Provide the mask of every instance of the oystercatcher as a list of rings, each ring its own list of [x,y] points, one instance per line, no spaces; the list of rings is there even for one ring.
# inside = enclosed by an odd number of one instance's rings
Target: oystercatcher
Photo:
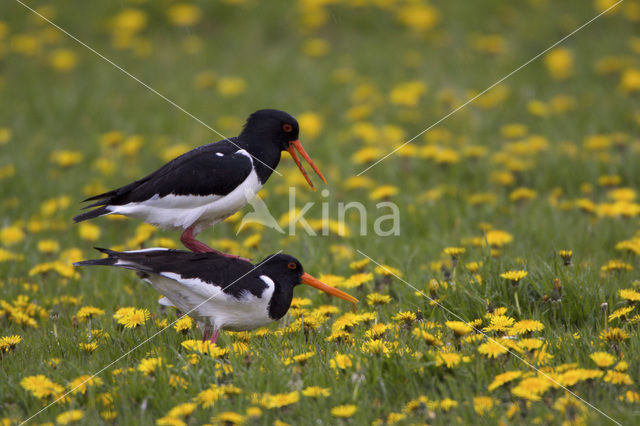
[[[75,223],[105,215],[116,214],[130,216],[161,227],[182,229],[181,241],[190,250],[200,253],[215,251],[193,237],[201,231],[223,220],[242,208],[257,194],[279,163],[282,151],[287,150],[311,187],[315,189],[296,154],[296,149],[326,184],[325,178],[302,147],[299,138],[299,126],[295,118],[285,112],[271,109],[263,109],[250,115],[240,135],[196,148],[174,159],[146,177],[114,190],[88,198],[84,201],[96,201],[84,208],[97,208],[74,217]]]
[[[77,262],[74,266],[97,265],[106,265],[120,267],[134,270],[156,290],[164,296],[159,302],[164,305],[171,305],[198,321],[204,331],[203,342],[211,332],[211,342],[216,343],[220,330],[245,331],[264,326],[283,317],[291,305],[294,287],[301,283],[306,284],[355,304],[358,300],[350,295],[323,283],[305,272],[298,259],[286,254],[273,254],[255,265],[243,260],[230,258],[214,252],[201,253],[157,248],[120,252],[99,248],[95,249],[107,254],[107,258]]]

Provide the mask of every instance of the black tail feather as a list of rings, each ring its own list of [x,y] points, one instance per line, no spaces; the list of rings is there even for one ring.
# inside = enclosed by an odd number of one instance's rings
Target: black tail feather
[[[78,215],[73,218],[73,221],[76,223],[91,219],[97,217],[105,215],[111,212],[105,207],[107,206],[102,206],[95,209]]]
[[[102,265],[106,265],[108,266],[116,264],[117,258],[114,254],[118,253],[108,249],[97,247],[93,247],[97,250],[108,255],[110,257],[99,259],[89,260],[77,262],[72,263],[75,266],[85,266]]]
[[[98,200],[103,200],[109,198],[117,194],[118,189],[114,190],[113,190],[100,194],[87,198],[81,201],[84,202]]]

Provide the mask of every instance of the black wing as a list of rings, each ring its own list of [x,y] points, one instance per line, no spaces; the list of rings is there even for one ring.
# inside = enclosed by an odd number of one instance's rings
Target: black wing
[[[84,261],[73,264],[77,266],[102,265],[116,266],[152,274],[163,275],[167,273],[173,273],[178,275],[183,279],[195,278],[207,283],[221,287],[225,293],[238,297],[247,291],[258,297],[262,295],[263,290],[267,288],[266,284],[257,277],[258,273],[256,267],[249,262],[239,259],[229,258],[217,253],[195,253],[187,251],[162,249],[154,250],[143,250],[127,252],[118,252],[102,248],[95,248],[109,256],[108,258]]]
[[[245,180],[252,170],[252,160],[246,153],[238,153],[239,149],[235,143],[236,138],[232,138],[230,142],[226,140],[202,146],[188,152],[174,159],[146,177],[114,190],[88,198],[84,201],[98,201],[84,208],[111,205],[121,205],[148,200],[157,194],[160,198],[169,194],[180,195],[227,195]],[[90,211],[73,219],[77,222],[107,213],[99,208],[95,210],[98,214],[92,215]]]

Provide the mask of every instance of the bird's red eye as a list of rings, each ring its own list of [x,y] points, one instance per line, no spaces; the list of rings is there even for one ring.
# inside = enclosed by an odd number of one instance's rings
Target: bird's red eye
[[[292,270],[294,270],[298,267],[297,266],[295,262],[291,262],[288,264],[288,268]]]
[[[288,123],[284,123],[282,127],[283,130],[288,133],[292,131],[293,129],[292,125]]]

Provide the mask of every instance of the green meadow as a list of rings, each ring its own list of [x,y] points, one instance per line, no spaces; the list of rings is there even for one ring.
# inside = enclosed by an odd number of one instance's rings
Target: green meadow
[[[542,0],[457,2],[414,0],[185,1],[45,2],[6,0],[0,6],[0,424],[230,424],[633,424],[640,419],[640,206],[638,188],[640,181],[640,1]],[[198,236],[207,245],[258,261],[281,250],[298,258],[308,273],[359,298],[355,313],[349,304],[303,285],[296,288],[294,303],[285,318],[269,327],[245,333],[222,332],[217,346],[199,343],[203,331],[173,309],[157,304],[160,295],[130,271],[102,267],[75,269],[72,262],[101,257],[93,246],[124,250],[160,246],[180,249],[179,231],[158,229],[130,218],[112,216],[73,225],[83,199],[139,179],[187,150],[239,133],[248,114],[262,108],[283,109],[299,120],[301,142],[327,179],[326,186],[306,167],[318,191],[311,190],[287,153],[259,195],[285,233],[256,223],[240,226],[250,206]],[[397,206],[397,219],[377,222],[392,210],[379,204]],[[367,217],[354,208],[338,214],[345,203],[360,203]],[[398,233],[376,234],[376,223],[385,231],[397,224]],[[290,221],[307,205],[304,221]],[[42,17],[71,33],[83,46]]]

